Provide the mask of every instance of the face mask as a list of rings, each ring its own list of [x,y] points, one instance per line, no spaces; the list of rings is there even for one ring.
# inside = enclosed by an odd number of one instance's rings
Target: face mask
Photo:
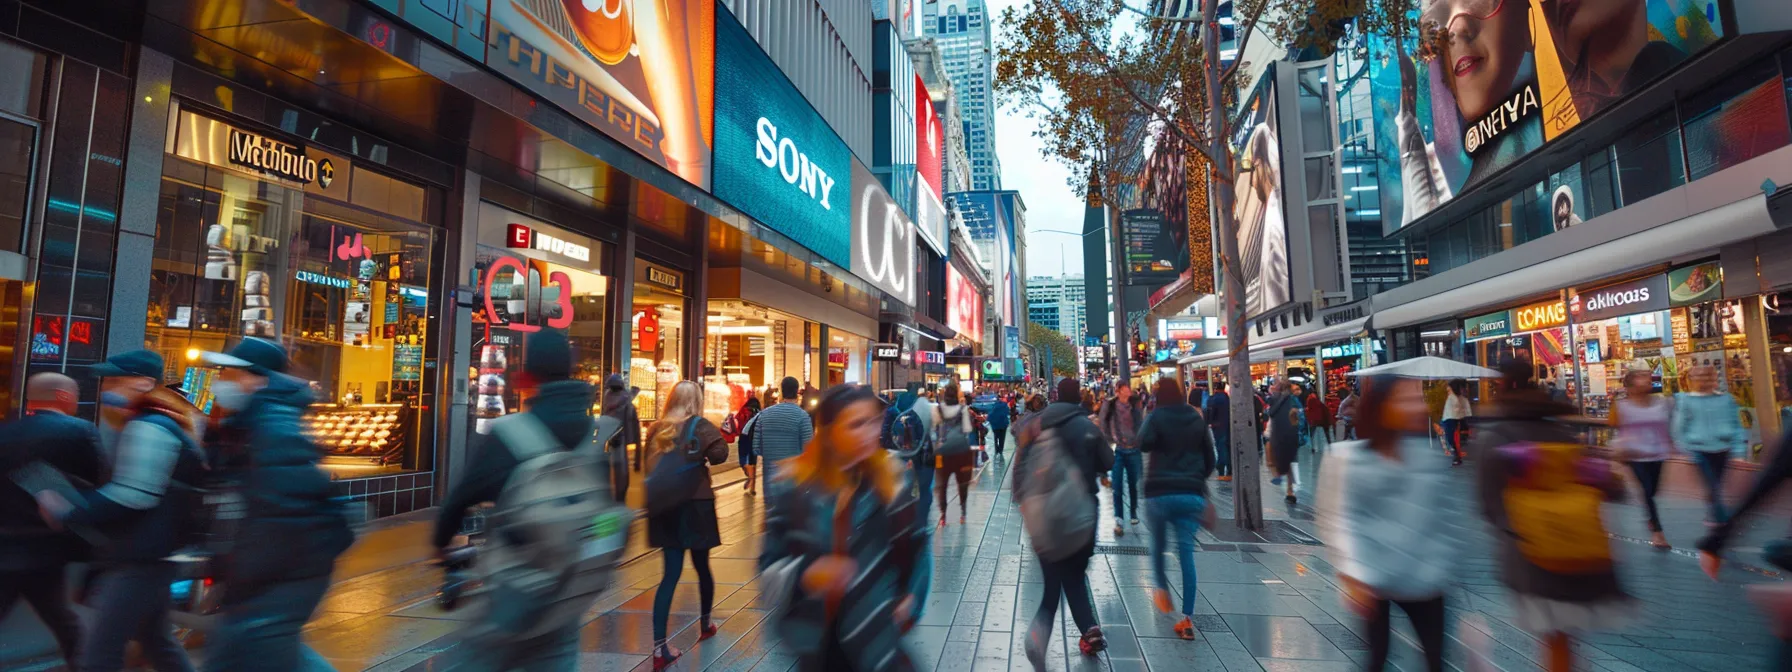
[[[113,408],[127,408],[130,404],[129,399],[120,393],[107,391],[100,394],[100,402],[103,406]]]
[[[229,411],[241,411],[247,404],[251,394],[238,383],[233,381],[219,381],[212,384],[211,389],[214,401],[219,407]]]

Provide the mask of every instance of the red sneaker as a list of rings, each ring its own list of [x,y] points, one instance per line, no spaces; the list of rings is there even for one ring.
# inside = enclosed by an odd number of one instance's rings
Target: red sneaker
[[[1091,628],[1083,634],[1079,641],[1079,649],[1084,656],[1094,656],[1106,650],[1107,643],[1098,625]]]

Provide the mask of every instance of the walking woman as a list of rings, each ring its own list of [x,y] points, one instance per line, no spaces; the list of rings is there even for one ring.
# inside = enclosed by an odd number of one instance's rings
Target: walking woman
[[[1091,522],[1098,517],[1097,484],[1105,481],[1114,461],[1110,446],[1094,423],[1083,413],[1081,391],[1075,379],[1065,378],[1057,384],[1058,400],[1020,425],[1016,432],[1018,449],[1010,485],[1015,502],[1021,502],[1053,492],[1053,483],[1036,482],[1030,473],[1048,458],[1047,451],[1063,451],[1053,460],[1075,465],[1088,500],[1075,503]],[[1099,627],[1086,574],[1095,549],[1095,526],[1092,522],[1081,538],[1051,540],[1074,550],[1060,557],[1037,556],[1044,585],[1042,600],[1028,630],[1024,653],[1036,671],[1046,670],[1044,657],[1050,641],[1060,602],[1067,602],[1080,636],[1078,647],[1083,656],[1093,656],[1107,649],[1107,642]],[[1033,540],[1036,553],[1044,544],[1037,538]],[[1041,440],[1049,434],[1054,440]]]
[[[1664,463],[1672,449],[1669,426],[1671,417],[1670,402],[1652,392],[1652,371],[1635,370],[1624,373],[1623,384],[1626,395],[1612,405],[1610,424],[1616,431],[1613,447],[1619,459],[1627,463],[1640,485],[1641,497],[1647,513],[1652,546],[1663,551],[1671,548],[1663,533],[1655,501]]]
[[[940,401],[933,410],[934,447],[937,463],[935,487],[940,509],[940,526],[946,525],[948,506],[948,480],[956,479],[961,514],[960,525],[965,524],[967,516],[966,505],[970,480],[976,465],[976,453],[969,449],[969,441],[975,429],[968,405],[964,404],[957,383],[945,387],[940,396]],[[960,451],[955,448],[961,437],[964,441],[964,450]]]
[[[720,545],[714,493],[707,467],[696,463],[721,464],[728,458],[727,445],[719,429],[701,415],[703,390],[697,382],[681,381],[673,389],[658,420],[648,430],[645,444],[654,461],[666,459],[691,461],[701,481],[688,499],[648,519],[648,546],[662,549],[663,575],[655,596],[652,618],[654,640],[653,669],[662,671],[683,653],[667,643],[667,627],[672,600],[684,568],[684,559],[687,551],[699,579],[700,613],[698,642],[707,639],[718,631],[711,618],[715,586],[709,563],[709,550]],[[649,498],[660,496],[649,488]]]
[[[1731,456],[1743,453],[1747,446],[1748,436],[1740,425],[1738,408],[1732,396],[1718,390],[1718,371],[1712,366],[1697,366],[1689,374],[1692,392],[1677,395],[1671,423],[1671,433],[1675,444],[1695,457],[1708,490],[1709,504],[1708,526],[1719,526],[1729,519],[1723,502],[1723,478]]]
[[[1467,397],[1467,380],[1455,379],[1448,382],[1448,396],[1445,402],[1441,419],[1443,438],[1453,458],[1453,466],[1462,464],[1463,454],[1461,444],[1463,425],[1464,421],[1473,414]]]
[[[869,387],[839,384],[823,394],[817,408],[818,433],[801,454],[782,465],[791,485],[767,519],[760,565],[788,606],[773,617],[783,646],[794,650],[804,671],[902,672],[915,669],[900,640],[913,625],[922,599],[910,589],[922,557],[928,552],[927,533],[903,476],[901,461],[879,447],[882,410]]]
[[[1294,465],[1298,458],[1300,417],[1303,404],[1293,392],[1292,387],[1287,381],[1278,381],[1274,387],[1274,395],[1268,404],[1266,413],[1269,455],[1274,475],[1270,484],[1285,487],[1285,502],[1290,505],[1296,504]]]
[[[745,476],[745,492],[749,497],[757,494],[757,474],[758,456],[753,446],[753,438],[754,420],[761,409],[761,401],[754,395],[746,401],[740,410],[729,418],[727,423],[738,433],[737,444],[739,464]]]
[[[1370,654],[1364,668],[1373,672],[1384,670],[1389,652],[1392,607],[1398,605],[1412,623],[1429,672],[1442,672],[1445,635],[1445,592],[1449,589],[1461,541],[1458,526],[1449,511],[1458,494],[1443,457],[1430,448],[1427,427],[1427,408],[1421,384],[1412,378],[1377,377],[1363,380],[1357,428],[1363,440],[1337,443],[1320,470],[1317,525],[1344,588],[1344,605],[1365,619]]]
[[[1197,595],[1197,573],[1194,554],[1196,530],[1208,507],[1206,481],[1216,462],[1213,437],[1200,411],[1188,403],[1179,382],[1173,378],[1160,378],[1154,386],[1155,410],[1147,415],[1137,437],[1138,448],[1148,459],[1143,477],[1155,587],[1152,592],[1155,606],[1165,614],[1174,611],[1164,556],[1172,527],[1182,582],[1182,617],[1174,627],[1177,635],[1183,639],[1196,639],[1196,629],[1192,622]]]

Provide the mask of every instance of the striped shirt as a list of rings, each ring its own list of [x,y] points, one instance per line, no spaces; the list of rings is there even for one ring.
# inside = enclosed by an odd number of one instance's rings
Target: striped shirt
[[[810,415],[795,403],[783,402],[764,410],[757,416],[754,434],[754,448],[768,464],[799,455],[813,436],[813,427]]]

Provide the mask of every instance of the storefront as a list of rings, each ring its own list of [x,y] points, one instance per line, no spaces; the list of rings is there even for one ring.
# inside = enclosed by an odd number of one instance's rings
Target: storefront
[[[1384,355],[1385,345],[1381,339],[1366,339],[1358,338],[1321,345],[1316,350],[1322,374],[1322,382],[1319,387],[1335,411],[1336,404],[1353,386],[1352,374],[1359,369],[1374,365],[1374,361]],[[1365,342],[1369,344],[1366,353]]]
[[[789,376],[806,385],[821,389],[844,383],[861,383],[869,381],[871,339],[822,322],[804,319],[792,313],[738,299],[711,299],[709,305],[705,362],[708,370],[705,380],[712,397],[725,393],[727,408],[738,409],[751,393],[760,396],[763,403],[779,400],[779,382]]]
[[[686,378],[682,363],[686,312],[689,308],[687,273],[638,257],[634,262],[635,268],[632,305],[630,309],[631,330],[628,376],[631,385],[638,389],[633,402],[643,424],[657,420],[666,399],[676,384]],[[727,412],[725,405],[706,396],[705,415],[717,422]]]
[[[1535,365],[1534,377],[1538,384],[1573,403],[1577,403],[1580,388],[1575,372],[1575,361],[1571,355],[1566,303],[1558,298],[1469,318],[1464,321],[1463,332],[1465,341],[1472,357],[1483,366],[1496,369],[1506,362],[1521,359]],[[1489,399],[1495,381],[1482,380],[1480,399]]]
[[[290,354],[294,374],[311,381],[316,402],[306,419],[326,455],[324,464],[337,479],[432,470],[435,458],[432,404],[437,376],[431,339],[436,330],[442,275],[430,262],[441,257],[443,191],[408,181],[266,129],[177,107],[162,177],[145,341],[168,362],[168,380],[177,381],[204,410],[211,410],[210,384],[218,370],[197,363],[199,352],[223,350],[241,336],[278,340]]]

